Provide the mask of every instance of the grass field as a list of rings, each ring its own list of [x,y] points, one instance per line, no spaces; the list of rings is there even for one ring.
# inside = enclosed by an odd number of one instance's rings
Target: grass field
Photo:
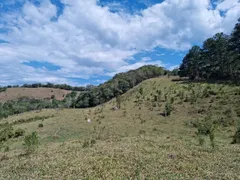
[[[23,97],[25,97],[37,99],[43,99],[48,98],[50,99],[54,94],[54,97],[58,100],[63,100],[66,95],[70,93],[71,93],[71,91],[59,89],[49,88],[9,88],[5,90],[7,91],[1,92],[0,93],[0,102],[5,102],[9,100],[12,100],[17,99]]]
[[[156,78],[145,81],[122,96],[120,110],[111,110],[116,104],[116,99],[98,107],[86,109],[67,109],[45,110],[26,113],[10,117],[1,121],[1,123],[9,122],[14,124],[14,129],[22,128],[29,134],[34,131],[38,133],[40,140],[40,147],[33,154],[26,154],[22,144],[24,137],[10,139],[6,143],[10,150],[0,153],[0,179],[142,179],[240,179],[240,144],[231,144],[236,128],[236,123],[240,117],[240,87],[236,86],[217,84],[174,82],[167,78]],[[197,129],[194,123],[199,122],[206,117],[219,124],[215,129],[214,147],[212,146],[208,136],[204,136],[205,141],[204,145],[199,145],[199,138],[196,133]],[[43,116],[48,118],[41,120],[35,119],[30,122],[16,123],[20,120]],[[173,110],[169,116],[165,116],[166,106],[169,102]],[[43,127],[38,126],[43,123]],[[90,119],[91,123],[86,122]]]

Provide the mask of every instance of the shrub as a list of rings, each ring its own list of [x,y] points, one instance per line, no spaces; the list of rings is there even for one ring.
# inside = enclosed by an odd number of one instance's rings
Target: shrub
[[[4,142],[8,140],[10,138],[14,137],[14,133],[12,125],[11,125],[7,123],[5,124],[4,125],[0,131],[0,142]]]
[[[165,116],[170,116],[172,111],[173,111],[173,105],[170,103],[168,101],[165,105]]]
[[[202,93],[202,97],[204,98],[208,98],[210,96],[209,91],[209,87],[208,87],[204,88],[204,89]]]
[[[231,143],[236,144],[240,144],[240,121],[239,119],[237,126],[236,131],[233,137],[233,142]]]
[[[96,144],[96,140],[94,139],[90,139],[92,140],[84,140],[82,147],[85,148],[89,147],[93,147],[94,144]]]
[[[119,94],[116,98],[117,107],[120,109],[121,109],[121,106],[122,100],[120,95]]]
[[[24,135],[25,134],[25,130],[21,129],[17,129],[15,132],[14,137],[16,138]]]
[[[209,137],[211,144],[211,145],[214,150],[215,146],[215,133],[217,125],[215,121],[212,120],[211,116],[207,116],[205,119],[198,123],[197,127],[197,131],[198,130],[196,134],[197,134],[199,140],[199,144],[202,145],[204,144],[204,136],[209,136]]]
[[[32,134],[25,136],[23,146],[24,144],[25,150],[26,148],[26,153],[29,154],[33,152],[38,148],[39,144],[39,138],[37,132],[32,132]]]
[[[146,133],[146,131],[144,130],[139,130],[139,134],[141,135]]]
[[[42,128],[43,126],[42,122],[41,124],[38,125],[39,128]]]
[[[181,92],[180,90],[178,95],[181,100],[185,99],[184,98],[184,91],[181,90]]]

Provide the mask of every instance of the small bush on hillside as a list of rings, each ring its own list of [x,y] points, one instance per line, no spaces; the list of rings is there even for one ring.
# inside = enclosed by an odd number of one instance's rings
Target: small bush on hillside
[[[171,96],[170,103],[173,104],[175,100],[173,96],[172,98]]]
[[[25,134],[25,130],[21,129],[17,129],[15,132],[14,136],[15,138],[23,136]]]
[[[195,91],[192,91],[192,93],[189,98],[190,103],[192,104],[196,103],[198,98],[198,94],[195,93]]]
[[[216,122],[212,120],[211,116],[207,116],[205,119],[198,123],[197,128],[197,133],[196,133],[197,135],[199,140],[199,144],[202,145],[203,145],[204,141],[204,136],[209,136],[209,137],[211,144],[211,145],[214,150],[215,146],[215,133],[217,126]]]
[[[209,88],[207,86],[205,89],[204,87],[202,94],[202,98],[208,98],[210,96],[209,92]]]
[[[119,94],[116,98],[117,107],[120,109],[121,109],[121,106],[122,100],[120,95]]]
[[[0,142],[4,142],[8,140],[10,138],[14,137],[14,133],[12,125],[11,125],[8,123],[4,124],[4,125],[0,130]]]
[[[209,90],[209,94],[211,95],[215,95],[213,96],[217,95],[217,92],[213,90]]]
[[[188,96],[187,94],[184,100],[184,102],[188,102],[189,100]]]
[[[139,130],[139,134],[142,135],[146,133],[146,131],[144,130]]]
[[[39,128],[42,128],[43,126],[42,122],[41,124],[38,125]]]
[[[233,137],[233,142],[231,143],[236,144],[240,144],[240,120],[238,120],[236,131]]]
[[[165,105],[165,116],[170,116],[172,111],[173,111],[173,105],[169,102],[168,101]]]
[[[185,99],[184,98],[184,91],[181,90],[181,92],[180,90],[178,95],[181,100]]]
[[[94,144],[96,144],[96,140],[94,139],[90,139],[92,140],[84,140],[82,147],[85,148],[89,147],[93,147]]]
[[[26,150],[26,154],[28,154],[32,153],[38,148],[39,144],[39,138],[37,132],[32,132],[32,134],[25,136],[23,146],[24,144],[24,146]]]

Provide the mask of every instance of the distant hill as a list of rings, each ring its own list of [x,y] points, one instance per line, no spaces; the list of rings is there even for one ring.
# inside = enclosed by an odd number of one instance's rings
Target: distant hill
[[[17,99],[23,97],[27,97],[33,99],[49,99],[54,96],[56,100],[63,100],[66,95],[72,92],[73,91],[59,89],[49,88],[7,88],[6,91],[0,92],[0,102],[5,102],[11,100]]]

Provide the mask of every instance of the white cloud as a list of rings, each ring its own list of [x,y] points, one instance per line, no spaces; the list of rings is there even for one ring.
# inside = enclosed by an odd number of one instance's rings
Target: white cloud
[[[238,5],[239,1],[240,0],[222,0],[224,1],[220,1],[218,4],[216,9],[218,10],[225,11],[230,9],[237,5]]]
[[[61,0],[66,5],[62,15],[58,17],[58,21],[51,21],[57,15],[57,8],[48,0],[43,0],[38,7],[26,1],[20,12],[8,13],[0,13],[0,26],[10,30],[8,33],[0,33],[0,39],[10,42],[8,43],[0,44],[0,70],[1,84],[22,82],[40,81],[50,81],[60,83],[65,82],[74,83],[68,80],[69,77],[80,78],[88,78],[94,75],[110,74],[107,72],[119,72],[138,67],[145,64],[154,63],[162,65],[162,61],[150,61],[150,59],[140,60],[136,63],[131,65],[127,59],[131,59],[133,55],[142,50],[150,50],[156,47],[178,50],[186,50],[194,43],[199,42],[219,31],[230,32],[240,15],[240,5],[239,1],[227,0],[217,4],[216,10],[212,8],[209,0],[166,0],[163,2],[152,6],[142,11],[141,15],[137,14],[128,14],[125,12],[113,13],[109,11],[109,7],[101,7],[97,5],[97,0]],[[20,64],[30,60],[45,61],[60,66],[61,70],[54,72],[46,70],[42,71]],[[226,15],[223,18],[219,13],[224,10]],[[10,77],[16,80],[9,81]],[[120,7],[116,3],[115,7]]]
[[[141,60],[141,61],[146,62],[146,61],[150,61],[152,59],[149,57],[143,57]]]

